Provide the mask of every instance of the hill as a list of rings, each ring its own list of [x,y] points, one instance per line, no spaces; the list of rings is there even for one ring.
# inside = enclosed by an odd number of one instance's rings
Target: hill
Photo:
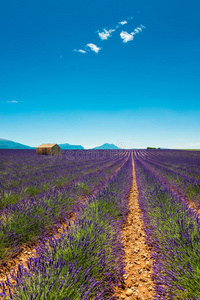
[[[24,145],[20,143],[15,142],[5,139],[0,139],[0,149],[33,149],[33,148],[26,145]]]
[[[106,143],[100,146],[98,146],[92,149],[100,149],[109,150],[120,149],[120,148],[113,144]]]

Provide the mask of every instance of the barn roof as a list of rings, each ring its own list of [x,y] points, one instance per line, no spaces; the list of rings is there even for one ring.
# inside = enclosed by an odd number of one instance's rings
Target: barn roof
[[[53,143],[55,144],[42,144],[38,147],[45,148],[50,148],[58,144]]]

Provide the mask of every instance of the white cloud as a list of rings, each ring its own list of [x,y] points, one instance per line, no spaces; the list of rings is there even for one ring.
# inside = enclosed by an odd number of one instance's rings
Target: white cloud
[[[134,31],[129,34],[128,32],[124,31],[121,32],[120,35],[124,43],[128,43],[126,42],[133,40],[134,36],[134,35],[138,34],[143,31],[142,29],[146,27],[142,25],[140,25],[140,27],[135,28]]]
[[[87,44],[87,48],[88,47],[93,51],[96,53],[98,53],[101,49],[101,48],[96,46],[96,45],[92,43],[88,43],[90,44]]]
[[[72,50],[75,52],[84,53],[86,53],[86,51],[81,49],[77,50],[77,49]]]
[[[131,20],[134,18],[132,17],[128,17],[127,20],[129,21],[123,20],[125,21],[118,22],[118,23],[115,27],[115,29],[111,29],[107,30],[108,29],[102,29],[102,31],[97,31],[99,36],[101,40],[108,40],[108,38],[112,37],[112,33],[116,31],[117,29],[126,24]],[[133,30],[133,32],[129,33],[126,31],[121,31],[120,36],[123,41],[123,43],[126,43],[133,40],[135,35],[140,33],[141,32],[142,32],[145,27],[144,25],[140,25]],[[102,49],[96,45],[92,43],[89,43],[85,45],[84,50],[82,49],[75,49],[72,51],[82,53],[84,54],[90,51],[97,53]]]
[[[138,27],[135,29],[134,30],[135,33],[139,33],[142,32],[142,28],[140,27]]]
[[[103,29],[103,32],[98,32],[98,34],[102,41],[103,40],[107,40],[110,36],[111,38],[111,33],[115,31],[115,29],[111,29],[107,31],[106,29]]]
[[[16,100],[13,100],[9,101],[5,101],[8,103],[16,103],[20,102]]]
[[[126,43],[129,41],[133,40],[133,35],[134,35],[133,31],[130,35],[128,32],[124,31],[123,30],[120,34],[120,36],[125,44]]]
[[[118,22],[118,24],[124,25],[128,23],[127,21],[120,21],[122,22]]]

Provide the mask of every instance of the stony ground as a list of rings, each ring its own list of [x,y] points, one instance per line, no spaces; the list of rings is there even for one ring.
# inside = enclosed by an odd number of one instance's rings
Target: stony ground
[[[121,287],[116,290],[116,295],[118,299],[143,300],[148,300],[153,299],[153,282],[151,278],[152,270],[151,248],[146,244],[145,239],[145,234],[143,228],[143,224],[141,218],[141,211],[139,207],[138,200],[138,193],[135,174],[134,163],[133,166],[133,181],[129,197],[129,202],[130,208],[126,223],[123,229],[122,234],[124,241],[125,260],[126,266],[125,268],[127,273],[124,277],[124,283],[122,283]]]

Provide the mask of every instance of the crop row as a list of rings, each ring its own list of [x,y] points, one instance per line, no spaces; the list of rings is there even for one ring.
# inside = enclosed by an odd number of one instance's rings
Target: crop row
[[[44,238],[57,226],[68,219],[71,214],[76,212],[83,203],[85,199],[105,186],[109,180],[125,162],[127,158],[122,158],[115,160],[111,164],[107,162],[102,168],[100,162],[98,162],[99,165],[98,170],[89,173],[83,176],[79,176],[78,180],[69,185],[61,187],[56,187],[54,186],[47,191],[43,191],[33,197],[26,198],[11,204],[10,203],[1,211],[0,228],[0,263],[3,263],[21,251],[21,244],[34,242],[40,238]]]
[[[122,241],[120,235],[121,226],[126,218],[128,207],[128,196],[132,180],[132,162],[130,157],[121,168],[117,170],[114,176],[108,180],[105,186],[81,208],[77,214],[75,221],[57,240],[53,236],[47,245],[46,243],[41,243],[37,251],[37,257],[29,260],[26,269],[23,265],[19,267],[17,272],[10,277],[17,283],[12,285],[9,278],[4,286],[3,283],[1,296],[5,299],[37,300],[66,299],[98,300],[109,299],[115,299],[112,295],[113,289],[119,282],[124,274],[124,270]],[[10,290],[8,295],[6,289]]]
[[[151,151],[147,151],[143,151],[138,153],[138,159],[142,159],[147,165],[150,168],[158,174],[162,180],[164,182],[184,198],[195,203],[196,207],[200,208],[200,152],[182,151],[171,150]]]
[[[69,160],[66,154],[66,150],[62,156],[41,156],[32,151],[16,150],[6,151],[0,150],[0,209],[5,208],[10,204],[14,204],[23,199],[33,197],[54,187],[65,187],[68,185],[73,184],[83,176],[99,171],[112,165],[118,160],[123,159],[118,151],[118,155],[113,155],[112,159],[107,155],[97,152],[98,155],[91,157],[90,151],[85,151],[86,155],[85,159],[77,159],[75,156],[77,151],[72,151],[70,158]]]
[[[200,280],[200,221],[199,217],[173,190],[169,188],[168,184],[164,183],[160,174],[160,169],[155,167],[148,163],[146,157],[139,152],[135,152],[135,163],[137,183],[139,191],[139,202],[143,213],[144,225],[148,240],[154,250],[152,254],[154,259],[153,274],[155,285],[155,299],[196,299],[200,299],[200,288],[199,284]],[[154,159],[157,154],[152,154]]]

